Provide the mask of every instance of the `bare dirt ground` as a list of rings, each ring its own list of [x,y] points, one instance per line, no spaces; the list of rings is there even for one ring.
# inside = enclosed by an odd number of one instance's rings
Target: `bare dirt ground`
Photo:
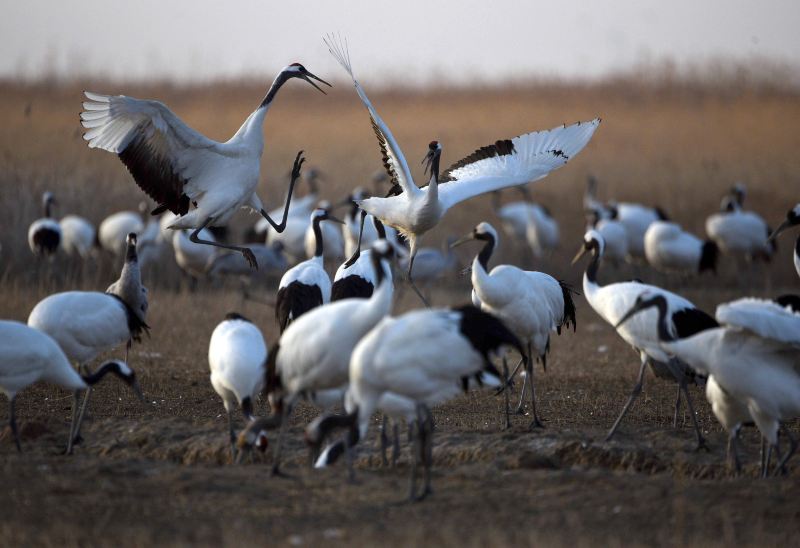
[[[581,302],[578,331],[554,339],[549,371],[536,377],[546,429],[529,432],[528,417],[514,416],[512,430],[502,431],[501,399],[487,390],[469,393],[435,410],[433,497],[419,504],[405,504],[410,460],[406,443],[397,469],[382,466],[376,447],[377,422],[357,455],[355,484],[348,484],[341,465],[322,471],[308,469],[302,429],[315,412],[309,405],[300,408],[289,431],[285,470],[291,478],[269,477],[270,454],[238,467],[229,463],[224,411],[208,380],[206,346],[211,331],[226,310],[238,307],[238,295],[225,291],[201,291],[195,294],[155,293],[152,311],[153,337],[133,350],[131,364],[136,368],[148,402],[140,404],[118,383],[101,384],[94,393],[85,438],[72,457],[61,456],[69,418],[70,394],[50,386],[36,386],[17,399],[25,453],[17,454],[6,431],[0,444],[3,489],[0,498],[0,538],[4,544],[226,545],[417,544],[511,545],[537,543],[549,545],[794,545],[800,528],[799,479],[795,464],[788,477],[757,480],[758,440],[752,431],[744,434],[746,468],[737,478],[724,465],[726,437],[714,420],[700,390],[692,391],[711,452],[696,452],[688,415],[683,411],[678,429],[671,428],[674,386],[648,376],[645,390],[612,443],[602,441],[635,379],[638,357]],[[270,308],[248,303],[245,311],[263,328],[270,342],[275,337]],[[23,291],[7,298],[22,317],[36,297]],[[689,294],[705,307],[730,296],[721,291]],[[435,292],[437,302],[457,302],[464,289]],[[397,310],[417,306],[409,293],[405,295]],[[186,318],[183,312],[191,305],[204,312]]]
[[[66,442],[71,395],[46,385],[32,387],[17,398],[24,453],[16,453],[6,431],[0,438],[0,545],[377,545],[445,544],[450,545],[797,545],[800,531],[799,472],[796,458],[787,478],[756,479],[757,435],[744,432],[746,471],[736,478],[725,468],[725,437],[698,388],[691,390],[711,452],[696,453],[688,414],[672,429],[675,386],[647,377],[644,391],[611,444],[602,441],[635,381],[639,358],[578,298],[578,331],[554,338],[547,374],[536,373],[545,430],[528,432],[528,417],[514,417],[513,429],[502,432],[501,399],[486,391],[467,394],[435,410],[433,497],[419,504],[405,504],[409,456],[404,452],[397,469],[383,468],[375,451],[375,429],[359,450],[356,485],[347,484],[342,466],[323,471],[308,470],[300,431],[314,411],[304,406],[293,419],[285,469],[292,478],[269,478],[269,459],[241,466],[229,465],[225,415],[208,379],[207,346],[211,332],[226,312],[237,310],[255,320],[271,346],[277,337],[272,309],[254,303],[242,308],[236,290],[202,284],[191,294],[173,267],[165,276],[144,275],[150,291],[152,338],[134,347],[131,358],[148,400],[143,404],[117,383],[101,384],[94,393],[83,442],[69,459],[59,454]],[[562,228],[560,249],[534,265],[504,240],[495,261],[529,265],[580,286],[580,268],[568,266],[585,230],[581,198],[589,172],[599,177],[601,197],[660,205],[687,229],[702,236],[705,217],[718,208],[721,195],[738,179],[748,183],[747,204],[775,227],[798,197],[800,135],[790,122],[800,117],[800,95],[793,91],[743,85],[736,79],[709,86],[665,80],[661,84],[630,79],[583,86],[545,85],[504,89],[373,91],[373,82],[362,82],[416,170],[431,138],[445,142],[445,165],[496,139],[600,115],[604,120],[591,144],[578,157],[533,188],[536,200],[550,207]],[[108,257],[63,276],[63,257],[51,264],[35,264],[24,239],[29,224],[40,215],[39,199],[44,189],[57,192],[58,215],[81,214],[96,224],[115,210],[135,210],[143,196],[114,155],[87,149],[78,124],[82,88],[162,100],[190,125],[216,139],[227,139],[263,96],[267,82],[237,82],[210,86],[124,85],[106,82],[28,85],[0,82],[0,318],[24,321],[35,303],[51,292],[79,288],[103,291],[118,274],[119,264]],[[270,206],[278,205],[288,182],[283,177],[299,149],[327,175],[321,196],[336,202],[380,167],[380,156],[366,115],[348,82],[325,96],[298,85],[286,87],[266,121],[261,195]],[[681,292],[706,310],[742,294],[768,296],[798,291],[788,236],[770,266],[750,271],[725,258],[717,274],[683,286],[641,268],[600,275],[608,281],[636,276]],[[422,242],[430,246],[471,229],[478,220],[497,221],[486,198],[455,208]],[[467,281],[459,277],[434,294],[435,305],[467,302]],[[420,306],[407,290],[395,312]],[[235,235],[255,220],[243,214],[232,223]],[[0,399],[0,424],[7,420],[6,404]]]

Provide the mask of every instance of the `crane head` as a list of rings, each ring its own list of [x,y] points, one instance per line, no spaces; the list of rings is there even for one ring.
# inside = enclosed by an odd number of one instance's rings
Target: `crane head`
[[[441,154],[442,148],[442,144],[435,140],[429,143],[429,149],[427,153],[422,162],[425,166],[425,173],[431,171],[431,168]]]
[[[325,95],[325,91],[315,84],[313,80],[315,80],[332,88],[332,85],[308,71],[301,63],[293,63],[286,67],[282,71],[287,78],[301,78],[309,83]]]
[[[769,236],[769,241],[774,240],[780,233],[789,228],[800,225],[800,202],[796,206],[788,211],[786,218],[777,229],[772,232]]]

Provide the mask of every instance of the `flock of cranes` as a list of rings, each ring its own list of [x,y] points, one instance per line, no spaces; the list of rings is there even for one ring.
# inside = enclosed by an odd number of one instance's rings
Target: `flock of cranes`
[[[525,373],[517,413],[524,413],[529,392],[531,428],[544,426],[536,405],[535,362],[545,369],[552,335],[577,329],[576,290],[546,273],[524,270],[512,264],[488,266],[501,237],[485,220],[443,251],[420,246],[420,239],[459,203],[483,194],[492,194],[495,213],[508,239],[525,245],[536,259],[550,252],[560,241],[559,227],[547,209],[531,201],[526,185],[565,165],[588,144],[601,122],[597,119],[497,141],[440,171],[443,143],[431,141],[425,154],[426,184],[419,187],[395,138],[355,78],[349,54],[340,42],[329,36],[325,44],[350,77],[380,145],[385,174],[375,178],[376,196],[358,187],[338,204],[319,201],[319,171],[303,168],[303,151],[296,155],[283,207],[267,213],[256,191],[264,142],[262,123],[283,84],[294,78],[330,85],[296,62],[280,71],[263,100],[229,141],[220,144],[191,129],[161,102],[87,92],[81,119],[89,147],[116,153],[138,185],[157,205],[148,221],[138,212],[118,212],[97,228],[78,216],[53,217],[54,194],[43,195],[44,217],[31,224],[27,240],[36,256],[53,255],[58,249],[87,258],[96,243],[125,259],[120,276],[105,292],[69,291],[48,296],[33,308],[26,324],[0,320],[0,388],[9,399],[12,434],[20,450],[15,411],[16,393],[41,379],[74,391],[73,417],[66,446],[70,454],[79,436],[92,385],[111,372],[141,394],[126,351],[147,332],[148,292],[143,284],[141,263],[149,253],[158,262],[160,245],[172,246],[177,264],[197,278],[215,272],[247,277],[268,269],[282,273],[273,305],[281,337],[269,346],[258,326],[238,313],[228,314],[211,335],[208,354],[212,386],[222,399],[228,418],[231,458],[238,462],[254,450],[264,451],[277,430],[271,470],[280,475],[281,452],[293,409],[302,398],[325,410],[305,428],[312,465],[324,468],[345,455],[350,473],[357,444],[365,438],[372,415],[380,411],[394,426],[396,460],[398,423],[407,422],[414,445],[409,496],[414,501],[431,494],[433,421],[431,408],[474,386],[490,386],[505,393],[505,425],[510,426],[509,386],[521,367]],[[776,235],[800,223],[800,205],[794,207],[774,233],[756,213],[744,210],[745,187],[736,185],[707,223],[707,241],[685,231],[661,210],[633,203],[601,202],[597,197],[597,181],[591,176],[584,200],[588,229],[573,263],[590,254],[583,278],[582,297],[641,357],[637,382],[608,434],[609,441],[642,388],[646,369],[676,384],[675,421],[683,399],[690,411],[699,448],[705,444],[687,386],[704,385],[712,410],[731,437],[731,460],[739,467],[736,443],[741,426],[753,422],[770,450],[762,460],[762,474],[770,473],[770,452],[779,456],[775,471],[782,472],[798,444],[784,423],[800,414],[800,298],[789,295],[774,300],[743,299],[719,306],[713,318],[676,293],[637,280],[600,284],[598,270],[648,263],[657,271],[687,276],[715,270],[720,252],[755,260],[772,256]],[[454,271],[453,247],[475,241],[481,245],[471,263],[472,305],[432,309],[417,284]],[[212,227],[224,227],[240,207],[259,212],[264,222],[254,228],[262,243],[229,243],[211,233]],[[425,307],[392,317],[396,269],[402,269]],[[126,360],[109,360],[92,373],[90,366],[98,354],[125,344]],[[498,193],[507,188],[519,189],[524,199],[501,206]],[[264,394],[271,414],[258,417],[254,401]],[[246,424],[237,435],[233,411],[239,407]],[[299,181],[309,185],[305,196],[292,199]],[[516,367],[508,367],[507,350],[520,354]],[[332,215],[338,206],[347,206],[344,222]],[[417,488],[417,465],[424,467],[423,488]],[[800,276],[800,236],[793,259]],[[777,434],[782,430],[790,443],[783,452]],[[325,265],[343,261],[331,279]]]

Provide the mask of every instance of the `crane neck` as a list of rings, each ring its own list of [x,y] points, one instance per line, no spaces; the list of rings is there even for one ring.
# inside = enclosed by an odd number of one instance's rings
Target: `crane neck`
[[[290,73],[282,71],[276,77],[258,108],[258,110],[268,110],[281,87],[292,77]]]
[[[52,203],[50,200],[46,200],[44,204],[44,214],[45,218],[51,218],[52,208]]]
[[[603,254],[597,241],[593,240],[589,244],[591,251],[592,257],[585,271],[585,277],[591,284],[598,285],[597,278],[600,263]]]
[[[667,301],[663,296],[659,295],[653,298],[654,303],[653,306],[657,307],[658,315],[658,322],[657,327],[659,339],[665,342],[673,342],[676,340],[676,336],[669,331],[667,323]]]
[[[434,201],[438,199],[438,192],[440,153],[438,152],[432,157],[430,166],[431,176],[428,185],[428,195],[429,199]]]
[[[313,219],[312,225],[315,238],[315,250],[314,257],[321,258],[323,254],[323,237],[320,224],[323,220],[322,216],[318,216]]]
[[[101,366],[98,370],[88,375],[81,375],[81,377],[88,386],[92,386],[98,383],[105,376],[110,373],[115,375],[126,381],[127,381],[129,376],[125,375],[121,369],[119,363],[115,361],[108,361]]]
[[[484,271],[488,272],[488,265],[496,245],[495,238],[490,234],[483,234],[477,237],[485,242],[483,247],[476,257],[476,261],[480,264]]]

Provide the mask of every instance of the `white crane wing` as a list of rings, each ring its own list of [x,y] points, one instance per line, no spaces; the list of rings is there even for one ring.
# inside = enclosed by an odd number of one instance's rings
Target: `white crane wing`
[[[800,313],[793,312],[790,307],[785,308],[778,304],[769,300],[750,298],[745,298],[719,305],[716,311],[716,318],[718,322],[752,332],[761,337],[795,346],[800,347]]]
[[[414,183],[408,165],[400,148],[388,127],[375,110],[363,89],[354,77],[348,51],[341,41],[336,41],[332,35],[323,40],[332,55],[349,74],[360,99],[369,111],[372,125],[381,149],[384,165],[393,185],[399,185],[406,194],[410,196],[419,191]]]
[[[498,141],[494,144],[483,147],[453,165],[440,176],[439,199],[445,210],[460,202],[487,192],[535,181],[544,177],[550,172],[564,165],[587,145],[600,122],[598,118],[588,122],[579,122],[569,126],[562,126],[552,129],[525,134],[509,140]]]
[[[160,101],[141,100],[125,96],[111,96],[88,92],[84,92],[89,101],[83,103],[84,110],[80,115],[82,125],[88,130],[83,136],[90,148],[100,148],[117,154],[130,172],[139,187],[160,205],[179,215],[183,215],[188,211],[190,199],[184,192],[184,187],[191,179],[190,166],[200,160],[199,156],[210,152],[224,154],[221,145],[189,127]]]

